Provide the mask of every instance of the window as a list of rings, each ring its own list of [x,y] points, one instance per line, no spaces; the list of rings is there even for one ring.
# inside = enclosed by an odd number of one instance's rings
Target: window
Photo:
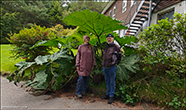
[[[111,17],[112,10],[109,11],[109,16]]]
[[[172,11],[168,11],[164,13],[158,15],[160,16],[158,17],[159,19],[158,20],[164,19],[168,18],[168,22],[170,19],[173,19],[174,11],[175,10],[170,10]]]
[[[126,11],[127,7],[127,0],[123,0],[123,2],[122,13]]]
[[[136,0],[131,0],[131,7],[136,4]]]
[[[116,11],[115,13],[116,9],[116,6],[114,6],[113,9],[113,19],[115,19],[115,17]]]

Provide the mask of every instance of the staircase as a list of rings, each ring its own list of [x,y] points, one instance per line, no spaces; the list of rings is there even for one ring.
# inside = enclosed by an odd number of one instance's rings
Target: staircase
[[[135,12],[136,13],[132,15],[134,16],[128,17],[128,15],[132,12],[130,12],[132,9],[132,8],[130,9],[129,13],[126,18],[125,21],[126,21],[127,19],[131,21],[127,24],[125,24],[129,29],[125,31],[124,35],[128,35],[126,36],[132,35],[136,36],[138,34],[142,27],[144,23],[144,22],[149,20],[151,14],[151,10],[153,10],[154,9],[156,5],[160,0],[142,0],[141,3],[137,4],[139,3],[136,3],[136,7],[137,7]],[[135,1],[138,2],[137,0]]]

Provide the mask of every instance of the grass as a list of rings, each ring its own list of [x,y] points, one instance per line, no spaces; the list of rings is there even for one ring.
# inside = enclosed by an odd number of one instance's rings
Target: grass
[[[15,61],[15,59],[10,57],[11,55],[10,51],[11,51],[13,47],[12,47],[8,44],[1,44],[1,73],[2,75],[6,73],[7,75],[7,73],[11,73],[15,71],[16,69],[15,65],[14,67],[15,64],[20,62],[25,60],[21,59],[17,59]]]
[[[13,47],[10,46],[10,44],[1,44],[1,70],[0,70],[2,75],[8,74],[7,75],[12,73],[13,72],[17,69],[14,65],[17,63],[21,62],[22,61],[26,61],[23,59],[17,59],[11,58],[11,53],[10,53],[13,48]],[[55,47],[52,52],[51,50],[51,54],[52,54],[58,51],[57,47],[56,49]],[[31,73],[30,72],[29,70],[26,70],[26,74],[25,74],[26,76]],[[72,50],[74,54],[75,56],[77,52],[77,51],[75,48],[74,50]]]

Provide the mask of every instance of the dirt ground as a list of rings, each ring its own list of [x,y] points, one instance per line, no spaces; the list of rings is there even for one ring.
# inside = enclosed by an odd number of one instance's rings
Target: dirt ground
[[[75,100],[83,102],[87,104],[94,103],[94,102],[107,103],[108,100],[103,100],[101,99],[101,95],[96,94],[92,93],[88,93],[84,96],[83,97],[82,99],[78,99],[75,94],[75,90],[71,89],[69,90],[61,90],[54,93],[51,93],[51,97],[48,99],[54,99],[52,98],[58,97],[68,99],[75,99]],[[152,104],[143,102],[141,103],[136,103],[135,106],[129,105],[131,104],[126,104],[121,101],[117,99],[115,99],[113,103],[110,105],[117,106],[120,108],[127,108],[131,110],[164,110],[163,108],[157,107],[156,107]],[[70,105],[65,105],[68,106]]]

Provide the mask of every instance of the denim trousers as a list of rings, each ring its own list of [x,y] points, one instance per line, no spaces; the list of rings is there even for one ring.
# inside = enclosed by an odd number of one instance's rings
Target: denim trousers
[[[104,76],[106,84],[107,92],[106,90],[106,95],[109,95],[109,97],[114,97],[115,92],[115,88],[116,84],[115,86],[115,80],[117,68],[117,66],[113,66],[109,68],[108,69],[104,67],[103,68]]]
[[[76,91],[75,94],[78,95],[76,94],[81,94],[83,92],[87,92],[87,90],[89,83],[90,76],[80,76],[79,74],[79,77],[77,81]]]

